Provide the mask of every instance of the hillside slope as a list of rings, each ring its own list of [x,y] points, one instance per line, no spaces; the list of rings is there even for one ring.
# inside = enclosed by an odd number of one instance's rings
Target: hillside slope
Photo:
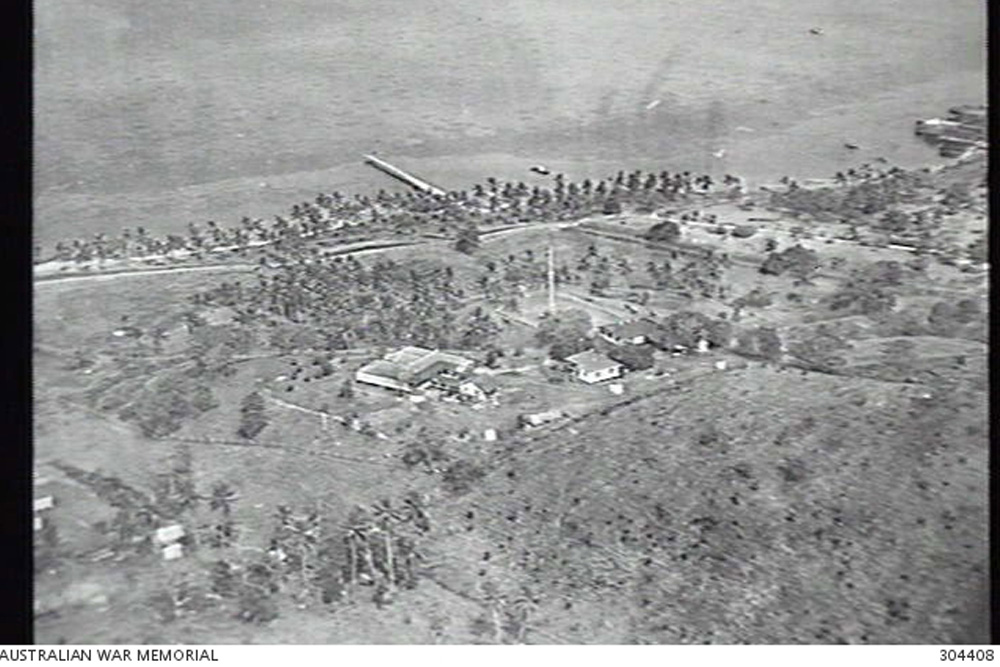
[[[604,415],[597,414],[521,446],[472,493],[438,514],[455,530],[434,549],[446,563],[440,574],[461,583],[471,593],[493,600],[533,599],[527,640],[609,643],[769,642],[938,643],[985,641],[986,488],[985,395],[955,388],[938,389],[755,367],[709,376]]]

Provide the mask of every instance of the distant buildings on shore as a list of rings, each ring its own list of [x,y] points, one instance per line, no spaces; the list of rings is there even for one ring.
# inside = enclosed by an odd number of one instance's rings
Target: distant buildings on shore
[[[987,148],[986,128],[987,106],[962,105],[951,108],[947,117],[918,120],[915,127],[915,134],[938,147],[942,157],[957,157],[974,148]]]

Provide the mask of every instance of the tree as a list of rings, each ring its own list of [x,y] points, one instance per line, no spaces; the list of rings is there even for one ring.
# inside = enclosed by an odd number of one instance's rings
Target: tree
[[[248,567],[243,574],[243,580],[239,589],[238,618],[248,623],[264,624],[278,617],[278,607],[272,595],[279,590],[271,570],[266,564],[257,563]]]
[[[592,321],[589,314],[581,309],[567,309],[551,313],[547,313],[541,320],[535,335],[536,339],[541,345],[550,347],[550,354],[555,358],[563,358],[584,350],[590,346],[589,337],[592,326]]]
[[[46,516],[43,521],[43,527],[35,536],[33,565],[36,573],[51,569],[56,565],[58,558],[59,537],[57,528],[51,517]]]
[[[467,460],[461,459],[454,463],[445,470],[442,480],[444,487],[448,492],[456,495],[460,495],[466,493],[471,490],[472,485],[480,479],[485,476],[485,472],[477,465]]]
[[[478,231],[474,225],[471,224],[459,231],[455,245],[455,249],[466,254],[471,254],[480,247],[480,240]]]
[[[605,215],[617,215],[623,213],[623,208],[621,203],[617,197],[613,196],[607,199],[606,199],[602,207],[602,213]]]
[[[233,504],[238,498],[237,492],[224,482],[219,482],[213,485],[209,499],[209,509],[220,514],[219,520],[213,527],[213,534],[211,538],[212,546],[219,548],[229,546],[235,537],[235,526],[232,517]]]
[[[355,394],[353,383],[350,378],[346,378],[338,391],[337,397],[344,399],[353,399]]]
[[[762,274],[771,275],[780,275],[787,271],[799,280],[807,281],[821,265],[817,251],[805,248],[800,245],[796,245],[778,253],[771,253],[759,269]]]
[[[739,308],[749,307],[752,308],[765,308],[773,305],[773,298],[771,294],[762,290],[759,286],[755,288],[734,301],[733,305]]]
[[[989,260],[987,241],[985,236],[981,236],[968,246],[967,251],[968,258],[972,261],[980,264],[988,262]]]
[[[566,309],[551,313],[547,313],[541,317],[535,338],[543,345],[551,344],[561,339],[570,338],[587,337],[592,327],[592,321],[588,313],[581,309]]]
[[[644,234],[644,238],[649,241],[670,243],[675,242],[681,237],[681,231],[680,227],[677,223],[670,220],[665,220],[650,227]]]
[[[269,423],[266,416],[264,399],[259,392],[254,391],[247,395],[243,400],[241,407],[241,420],[237,432],[239,437],[250,440],[254,439]]]
[[[825,299],[830,310],[849,311],[871,316],[882,315],[892,310],[896,304],[895,288],[902,284],[904,277],[903,267],[899,262],[882,260],[873,263],[853,272],[835,292]]]
[[[223,598],[228,598],[235,597],[239,591],[239,581],[232,565],[228,562],[224,560],[218,560],[213,563],[210,569],[210,587],[212,592]]]
[[[741,333],[737,338],[737,351],[742,354],[772,361],[780,360],[782,352],[782,345],[780,337],[773,328],[760,327],[755,329]]]
[[[617,347],[608,352],[608,357],[622,364],[630,371],[643,370],[652,368],[654,364],[654,357],[652,349],[647,346],[638,346],[629,345]]]
[[[135,398],[121,409],[118,416],[123,420],[136,422],[146,437],[155,438],[163,437],[178,430],[186,419],[196,416],[201,412],[214,408],[217,404],[210,388],[189,376],[172,374],[158,378],[149,385],[143,388]]]
[[[662,325],[667,337],[673,344],[688,347],[695,347],[700,340],[706,340],[715,345],[725,345],[728,341],[728,335],[723,342],[719,336],[713,334],[713,320],[708,315],[690,310],[682,310],[663,320]]]
[[[348,519],[346,540],[348,545],[348,583],[359,582],[363,575],[369,583],[375,575],[375,569],[369,536],[374,524],[366,509],[360,507],[355,507]]]

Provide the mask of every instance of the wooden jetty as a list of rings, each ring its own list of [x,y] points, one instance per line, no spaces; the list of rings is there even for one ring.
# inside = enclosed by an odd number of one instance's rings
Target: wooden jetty
[[[363,155],[365,163],[402,182],[403,182],[417,190],[431,195],[442,196],[446,195],[445,190],[419,178],[383,160],[372,155]]]

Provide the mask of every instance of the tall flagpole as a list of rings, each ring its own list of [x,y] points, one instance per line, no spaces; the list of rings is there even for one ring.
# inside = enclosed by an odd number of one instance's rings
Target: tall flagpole
[[[555,291],[555,278],[554,255],[554,251],[550,240],[548,248],[548,286],[549,308],[549,313],[555,313],[556,308]]]

